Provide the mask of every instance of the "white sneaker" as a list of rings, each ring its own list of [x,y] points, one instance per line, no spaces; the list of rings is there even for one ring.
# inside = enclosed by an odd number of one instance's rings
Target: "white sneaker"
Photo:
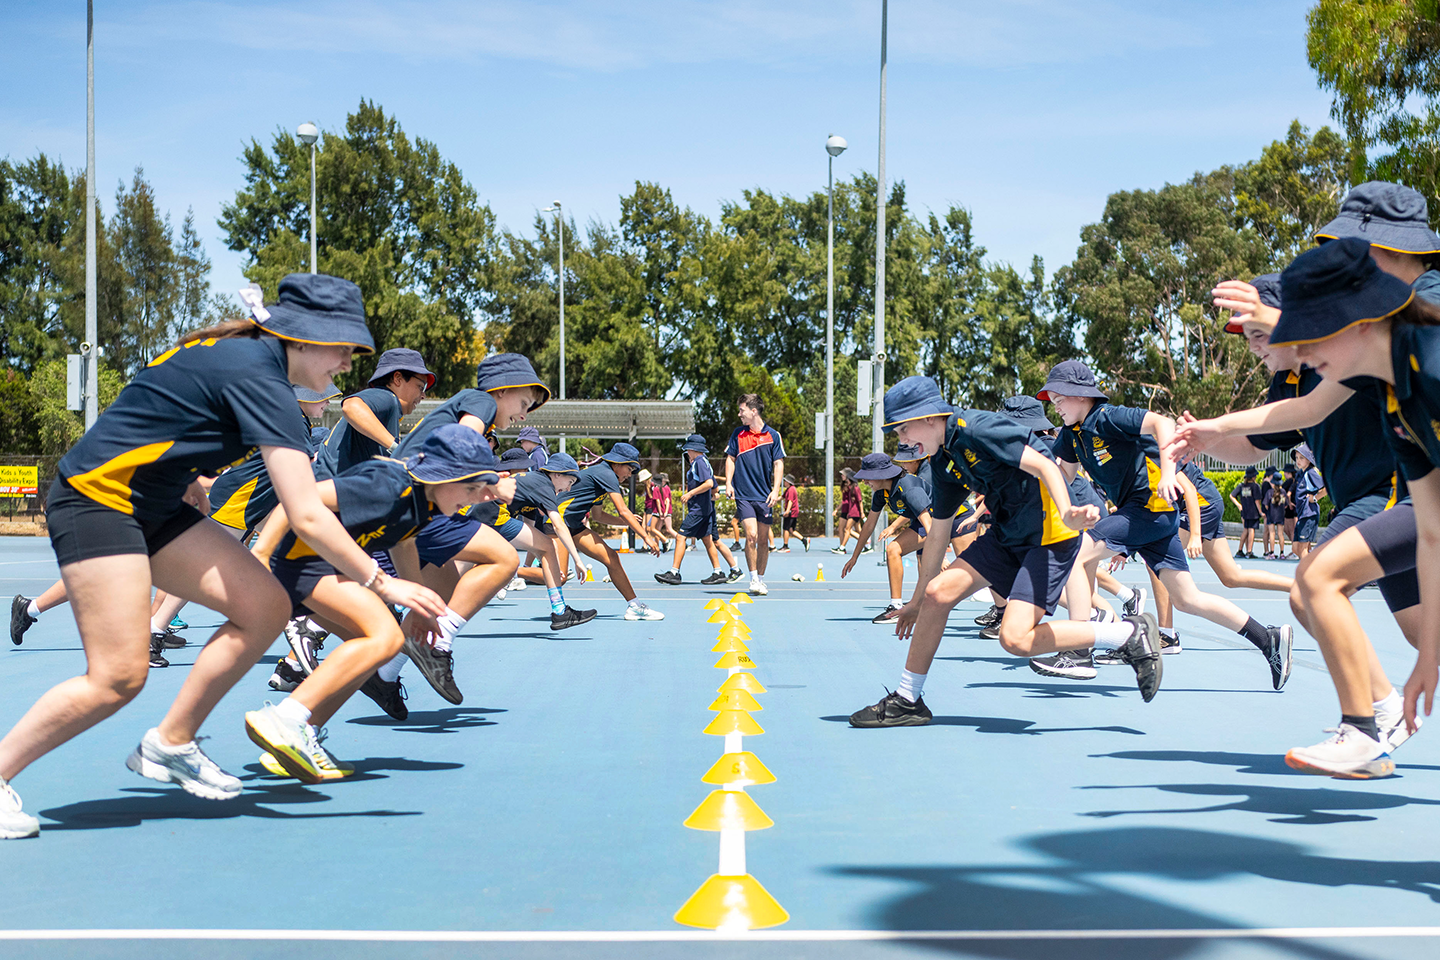
[[[506,598],[507,593],[507,589],[501,588],[495,595],[494,599],[502,601]]]
[[[507,590],[512,591],[523,591],[528,585],[527,581],[517,576],[510,581],[507,587]]]
[[[1375,720],[1383,741],[1391,754],[1412,736],[1405,724],[1403,710],[1392,713],[1375,712]],[[1419,716],[1417,711],[1416,723],[1418,732],[1419,727],[1423,725],[1423,718]]]
[[[245,717],[246,732],[252,741],[272,755],[288,773],[305,783],[320,783],[331,778],[321,766],[315,753],[319,748],[315,742],[313,729],[309,724],[296,722],[285,716],[267,700],[260,710],[246,712]]]
[[[623,618],[628,621],[659,621],[664,619],[664,614],[649,607],[643,603],[636,601],[628,604]]]
[[[23,812],[20,798],[4,779],[0,777],[0,839],[19,839],[38,836],[40,828],[38,819]]]
[[[129,769],[146,778],[180,785],[185,792],[204,799],[217,800],[232,799],[241,793],[242,785],[240,780],[224,771],[202,752],[195,741],[176,746],[167,745],[161,741],[157,728],[150,728],[125,763]]]
[[[1332,737],[1313,746],[1291,749],[1285,756],[1286,764],[1296,770],[1346,779],[1366,779],[1390,776],[1395,772],[1395,765],[1387,750],[1387,745],[1374,740],[1348,723],[1341,723],[1338,728],[1326,728]]]
[[[757,596],[764,596],[768,595],[768,587],[761,578],[757,577],[751,580],[748,590],[749,594]]]

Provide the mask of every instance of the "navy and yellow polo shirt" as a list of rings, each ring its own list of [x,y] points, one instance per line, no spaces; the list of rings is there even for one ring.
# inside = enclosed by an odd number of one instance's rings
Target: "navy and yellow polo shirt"
[[[585,523],[586,518],[593,507],[608,498],[609,494],[620,492],[620,482],[609,461],[601,460],[592,466],[580,472],[577,480],[567,493],[566,498],[558,504],[558,508],[571,532],[578,531]]]
[[[1316,465],[1326,482],[1328,492],[1337,509],[1342,509],[1361,498],[1374,495],[1389,495],[1395,480],[1395,464],[1378,426],[1381,422],[1381,394],[1373,389],[1360,389],[1320,423],[1305,430],[1250,436],[1249,441],[1258,449],[1291,449],[1303,441],[1310,445],[1317,458]],[[1266,403],[1305,396],[1317,388],[1324,379],[1310,367],[1303,365],[1299,371],[1278,371],[1272,376]]]
[[[966,409],[951,415],[943,448],[930,458],[932,469],[932,514],[943,519],[956,514],[972,491],[985,497],[991,517],[989,535],[1006,547],[1042,546],[1063,542],[1079,536],[1079,532],[1065,525],[1055,504],[1040,481],[1020,468],[1022,453],[1027,447],[1050,459],[1054,459],[1047,446],[1028,429],[999,413]]]
[[[1196,487],[1198,503],[1202,509],[1210,505],[1217,505],[1223,509],[1223,504],[1220,492],[1198,464],[1191,462],[1178,467],[1178,471],[1184,473]]]
[[[1383,433],[1405,480],[1416,480],[1429,474],[1440,461],[1440,327],[1426,327],[1397,323],[1392,325],[1391,344],[1394,385],[1375,378],[1359,377],[1345,380],[1343,385],[1372,394],[1380,405]]]
[[[423,485],[411,478],[402,463],[392,460],[367,460],[334,477],[338,518],[355,542],[369,553],[387,550],[412,537],[430,521],[442,515],[437,506],[426,497]],[[295,560],[316,556],[316,551],[290,530],[274,553],[275,558]]]
[[[1062,428],[1054,448],[1056,458],[1066,462],[1082,464],[1094,483],[1103,491],[1118,510],[1135,506],[1156,513],[1173,513],[1176,507],[1158,494],[1161,455],[1155,439],[1141,431],[1147,410],[1098,402],[1082,423]]]
[[[457,423],[466,415],[474,415],[486,424],[482,432],[487,438],[493,438],[498,411],[494,398],[489,392],[468,388],[460,391],[428,413],[401,441],[396,453],[397,458],[404,458],[416,452],[426,436],[440,426]]]
[[[387,449],[352,427],[343,416],[326,440],[322,454],[334,474],[338,476],[358,464],[387,454]],[[389,389],[370,387],[344,399],[358,398],[366,404],[391,435],[398,438],[402,413],[401,405],[397,396]]]
[[[222,525],[241,531],[255,529],[278,504],[278,497],[271,483],[265,463],[257,449],[243,461],[227,470],[216,479],[209,492],[211,518]],[[310,439],[312,460],[325,436],[324,430],[316,432],[302,412],[301,416]]]
[[[552,531],[549,522],[550,511],[559,511],[558,495],[549,474],[537,471],[529,471],[516,479],[516,491],[508,510],[509,514],[530,520],[541,532],[548,533]]]
[[[898,517],[902,517],[910,521],[913,526],[919,524],[919,518],[931,510],[931,493],[928,485],[917,475],[905,473],[895,478],[889,491],[877,487],[873,490],[870,508],[871,512],[883,512],[887,507]]]
[[[210,475],[255,455],[261,445],[308,451],[305,423],[298,413],[282,342],[272,337],[206,339],[168,350],[142,369],[59,464],[59,474],[78,492],[103,505],[143,521],[159,521],[174,515],[188,486],[201,472]]]
[[[736,460],[733,475],[734,489],[732,493],[736,500],[766,502],[774,488],[774,464],[786,458],[780,434],[767,424],[758,433],[743,426],[733,432],[726,446],[726,455]]]

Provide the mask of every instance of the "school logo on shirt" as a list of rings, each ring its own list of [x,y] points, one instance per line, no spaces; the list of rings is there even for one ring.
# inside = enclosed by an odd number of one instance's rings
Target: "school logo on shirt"
[[[357,535],[355,538],[355,542],[362,547],[366,546],[370,542],[383,536],[387,525],[383,525],[373,531]]]
[[[1102,465],[1109,463],[1112,458],[1112,454],[1099,436],[1092,438],[1092,449],[1093,455],[1098,463]]]

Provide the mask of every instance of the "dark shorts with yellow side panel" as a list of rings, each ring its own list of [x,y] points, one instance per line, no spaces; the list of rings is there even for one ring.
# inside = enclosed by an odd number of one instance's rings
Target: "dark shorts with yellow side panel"
[[[178,502],[173,513],[162,520],[142,522],[132,516],[101,504],[76,491],[62,478],[57,478],[50,487],[47,497],[46,516],[51,542],[60,566],[88,559],[131,554],[153,556],[191,527],[203,521],[203,515],[189,504]]]
[[[1047,614],[1054,614],[1084,538],[1078,535],[1069,539],[1046,545],[1007,546],[999,542],[999,537],[987,532],[975,540],[959,558],[987,580],[992,588],[1012,601],[1020,601],[1044,608]]]
[[[329,562],[315,554],[292,559],[276,556],[271,559],[271,571],[285,590],[292,604],[292,618],[303,615],[309,612],[304,603],[321,579],[327,576],[336,575],[337,571]]]

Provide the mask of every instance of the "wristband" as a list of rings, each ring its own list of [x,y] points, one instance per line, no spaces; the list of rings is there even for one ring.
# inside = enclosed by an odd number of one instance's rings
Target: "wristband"
[[[362,586],[366,589],[371,589],[381,574],[382,572],[381,565],[375,560],[375,569],[371,576]]]

